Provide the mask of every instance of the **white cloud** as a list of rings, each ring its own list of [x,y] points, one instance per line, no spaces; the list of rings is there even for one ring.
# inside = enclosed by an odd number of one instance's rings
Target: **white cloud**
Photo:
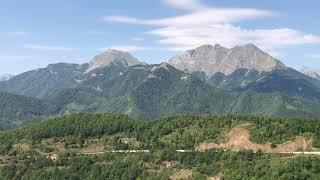
[[[161,39],[156,42],[162,45],[169,47],[173,50],[183,50],[192,48],[206,44],[215,44],[217,43],[229,47],[250,43],[255,44],[263,49],[274,55],[279,55],[278,48],[308,44],[320,43],[320,36],[306,33],[293,29],[285,27],[283,28],[267,29],[263,28],[245,28],[235,24],[247,20],[267,18],[279,15],[274,12],[260,9],[240,8],[223,8],[209,7],[201,3],[201,0],[161,0],[166,4],[176,8],[182,9],[187,11],[187,13],[183,15],[171,17],[167,17],[156,19],[141,19],[133,17],[123,16],[106,16],[102,18],[106,21],[111,22],[145,25],[149,25],[155,28],[147,32]]]
[[[11,36],[22,36],[26,34],[26,32],[20,31],[17,31],[13,32],[8,32],[8,35]]]
[[[146,47],[142,46],[138,46],[126,45],[121,45],[117,46],[110,46],[103,48],[99,49],[99,51],[104,51],[109,49],[113,49],[118,50],[129,52],[135,52],[139,51],[150,50],[151,48]]]
[[[212,24],[237,22],[245,20],[254,19],[264,17],[270,17],[276,14],[268,11],[253,9],[228,8],[211,8],[213,9],[208,9],[201,11],[197,11],[184,15],[166,18],[158,19],[143,19],[135,18],[127,16],[106,16],[102,18],[104,21],[113,22],[135,24],[147,25],[160,26],[173,26],[177,27],[200,26],[204,26]]]
[[[275,48],[285,47],[292,45],[297,45],[315,43],[320,43],[320,37],[309,34],[305,34],[299,31],[287,28],[277,29],[247,29],[239,27],[229,24],[218,24],[205,27],[186,27],[182,28],[176,27],[169,27],[159,28],[147,33],[151,34],[156,35],[160,37],[159,43],[166,45],[171,45],[180,47],[185,48],[192,48],[206,44],[221,44],[228,47],[232,47],[238,45],[249,43],[255,44],[265,50],[271,50]]]
[[[102,17],[102,20],[110,22],[124,23],[135,24],[146,24],[151,25],[153,24],[149,22],[149,21],[136,18],[134,18],[127,16],[120,16],[116,15],[118,16],[108,16]]]
[[[73,48],[61,46],[54,46],[48,45],[32,44],[25,44],[24,47],[28,49],[41,50],[56,51],[76,51],[80,49],[77,48]]]

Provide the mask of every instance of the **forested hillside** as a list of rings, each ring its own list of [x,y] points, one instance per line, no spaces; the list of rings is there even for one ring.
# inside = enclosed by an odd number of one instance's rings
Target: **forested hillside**
[[[19,95],[15,95],[7,93],[0,93],[0,130],[16,126],[26,122],[27,121],[35,120],[50,116],[59,113],[58,107],[51,104],[41,99],[34,98],[21,96]]]
[[[143,146],[147,148],[155,148],[174,145],[174,148],[179,148],[194,147],[197,142],[208,140],[219,140],[221,133],[225,133],[235,126],[241,124],[250,124],[249,129],[251,133],[253,141],[260,143],[273,142],[278,144],[293,139],[297,136],[303,136],[309,139],[313,139],[313,143],[314,147],[320,147],[320,123],[319,119],[305,119],[283,118],[262,117],[233,115],[207,115],[203,116],[185,115],[181,115],[170,117],[148,122],[135,120],[126,115],[109,113],[105,114],[91,114],[81,113],[62,116],[9,131],[0,133],[0,142],[4,144],[11,141],[13,143],[23,140],[38,141],[49,138],[59,138],[69,136],[76,138],[94,138],[106,135],[113,135],[121,133],[125,136],[137,138],[139,141],[143,142]],[[168,138],[166,142],[162,138]]]
[[[319,177],[320,157],[316,156],[282,154],[248,151],[232,152],[234,151],[208,150],[203,152],[192,150],[199,144],[203,142],[224,142],[227,133],[234,127],[244,127],[250,132],[252,141],[256,143],[264,143],[271,142],[273,147],[294,139],[299,136],[309,140],[313,140],[311,151],[320,147],[320,119],[297,119],[225,115],[209,115],[205,116],[183,115],[165,118],[156,121],[146,122],[132,119],[125,115],[117,114],[87,114],[81,113],[68,115],[29,125],[25,127],[0,133],[0,177],[7,179],[57,179],[61,178],[74,179],[129,179],[142,178],[167,179],[173,176],[188,176],[197,179],[204,179],[208,177],[221,177],[227,179],[248,179],[252,178],[293,179],[299,177],[303,177],[307,179]],[[136,150],[136,152],[121,153],[117,150]],[[51,160],[52,154],[57,154],[57,159]],[[175,151],[180,149],[186,152]]]
[[[18,121],[28,121],[54,115],[76,112],[96,112],[100,113],[109,112],[124,113],[133,118],[148,120],[185,113],[200,114],[239,114],[285,117],[320,117],[320,81],[307,76],[287,67],[279,61],[264,53],[256,47],[251,45],[234,48],[232,57],[227,56],[224,51],[230,51],[225,48],[207,45],[194,51],[188,51],[186,57],[177,57],[177,64],[170,61],[172,65],[165,63],[148,65],[139,61],[128,53],[115,50],[108,50],[96,56],[91,62],[83,64],[73,64],[65,63],[51,64],[46,67],[20,74],[4,82],[0,82],[0,92],[6,92],[26,97],[16,98],[14,103],[19,104],[20,111],[29,112],[30,106],[23,106],[23,99],[42,98],[37,100],[47,104],[36,110],[44,114],[36,114],[23,116],[9,109],[5,108],[0,116],[4,116],[0,125],[1,129],[9,128]],[[223,61],[217,56],[213,56],[214,52],[222,50]],[[46,112],[40,108],[52,109],[52,105],[60,111]],[[215,58],[221,65],[217,67],[210,64]],[[236,67],[226,66],[229,61],[240,65]],[[270,67],[265,67],[264,60],[271,62]],[[191,68],[189,72],[183,69],[184,65]],[[202,71],[204,69],[210,71],[212,76]],[[240,63],[239,59],[244,59],[249,62]],[[7,99],[3,98],[2,102],[6,103]],[[207,65],[214,69],[206,69]],[[224,70],[228,75],[223,74]]]
[[[134,118],[147,119],[153,119],[165,116],[175,115],[181,113],[208,114],[240,113],[258,115],[290,116],[299,117],[315,117],[320,116],[320,109],[317,108],[318,104],[302,100],[295,99],[284,96],[279,93],[259,93],[249,92],[239,93],[216,88],[209,85],[194,76],[183,72],[166,63],[154,65],[140,65],[129,67],[124,70],[107,67],[98,71],[100,75],[93,77],[83,82],[77,88],[69,88],[54,92],[45,98],[48,102],[52,102],[61,107],[64,111],[107,112],[113,112],[124,113]],[[109,74],[108,78],[102,76],[105,76]]]

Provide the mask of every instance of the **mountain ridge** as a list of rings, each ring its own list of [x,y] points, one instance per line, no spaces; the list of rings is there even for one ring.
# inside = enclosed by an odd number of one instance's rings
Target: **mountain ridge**
[[[64,104],[67,111],[119,112],[120,113],[125,113],[133,117],[143,119],[150,119],[168,115],[184,113],[206,114],[239,113],[257,114],[283,116],[289,116],[294,114],[296,116],[319,116],[320,112],[313,108],[316,104],[285,97],[278,93],[264,93],[246,92],[242,93],[232,92],[210,86],[196,77],[179,70],[165,62],[161,64],[145,65],[140,65],[132,66],[125,70],[122,75],[116,76],[114,79],[106,81],[100,81],[98,76],[90,79],[90,83],[83,82],[82,86],[75,89],[70,89],[65,92],[57,91],[57,94],[49,99],[59,99],[67,103],[55,102],[59,104]],[[88,97],[92,99],[84,100]]]
[[[313,69],[308,67],[304,67],[299,71],[303,73],[304,73],[304,74],[316,79],[320,80],[320,69]]]
[[[209,78],[203,71],[188,72],[177,68],[169,62],[164,62],[160,64],[150,64],[142,63],[128,53],[122,51],[110,50],[96,56],[90,63],[80,64],[60,63],[47,65],[48,67],[22,73],[7,81],[0,83],[0,91],[22,96],[18,97],[34,97],[59,109],[59,113],[86,112],[113,112],[124,113],[132,117],[143,119],[152,119],[164,116],[187,113],[202,114],[237,114],[241,113],[258,115],[279,116],[311,117],[320,116],[320,90],[320,82],[271,59],[280,68],[266,72],[260,72],[255,69],[237,69],[229,75],[218,72]],[[250,56],[241,54],[252,50],[259,51],[250,54],[266,55],[254,45],[248,45],[244,47],[235,47],[233,51],[239,51],[241,57]],[[206,45],[199,47],[201,51],[213,50],[230,51],[219,45]],[[45,114],[49,116],[57,115],[57,112]]]
[[[168,60],[169,63],[179,69],[189,73],[196,74],[199,78],[216,87],[233,91],[243,92],[248,91],[252,92],[269,93],[279,92],[284,95],[294,98],[299,98],[315,102],[320,102],[320,83],[319,79],[315,79],[286,66],[280,61],[274,58],[261,50],[253,44],[249,44],[242,46],[237,46],[230,49],[224,47],[218,44],[214,46],[210,45],[204,45],[176,56]]]
[[[127,52],[122,51],[113,49],[109,49],[94,57],[92,61],[89,62],[89,66],[85,73],[88,73],[96,69],[102,68],[107,66],[111,64],[111,63],[124,65],[125,66],[130,66],[140,64],[144,64],[141,62],[137,60],[139,59],[137,59]]]
[[[264,52],[252,44],[248,44],[243,46],[237,46],[233,48],[229,49],[222,46],[218,44],[214,46],[210,45],[204,45],[199,47],[192,50],[187,51],[168,60],[169,64],[170,64],[181,70],[186,70],[191,73],[197,71],[204,71],[207,77],[209,78],[216,73],[220,72],[226,75],[232,74],[235,70],[240,69],[253,69],[259,72],[269,72],[273,70],[280,69],[285,69],[287,68],[283,63]]]
[[[14,75],[8,74],[4,74],[0,75],[0,82],[9,80],[10,79],[14,77]]]

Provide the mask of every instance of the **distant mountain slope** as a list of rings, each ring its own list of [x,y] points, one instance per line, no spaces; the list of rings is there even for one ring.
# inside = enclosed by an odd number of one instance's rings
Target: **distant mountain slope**
[[[234,93],[214,88],[200,81],[199,79],[191,77],[185,74],[182,74],[169,83],[163,77],[150,79],[145,81],[131,93],[131,101],[135,102],[136,106],[135,107],[138,112],[147,113],[146,116],[156,117],[181,113],[211,114],[216,113],[220,114],[225,113],[234,113],[257,114],[283,116],[288,116],[292,115],[301,117],[305,116],[320,115],[320,110],[316,108],[319,104],[308,103],[290,98],[287,98],[279,94],[251,93]],[[162,73],[166,73],[164,69],[161,69]]]
[[[21,74],[5,82],[0,82],[0,90],[23,96],[14,95],[0,97],[0,100],[4,102],[4,106],[12,107],[13,111],[5,108],[5,112],[0,112],[0,116],[5,116],[4,120],[11,121],[11,124],[40,117],[59,113],[80,112],[120,112],[141,119],[151,119],[183,113],[206,114],[218,114],[231,113],[279,116],[309,117],[320,116],[320,81],[309,77],[285,66],[281,63],[259,50],[253,44],[248,46],[235,48],[226,55],[231,57],[230,62],[237,61],[237,58],[243,58],[239,66],[223,69],[232,74],[229,75],[217,71],[210,79],[204,71],[195,71],[190,73],[182,71],[167,63],[147,65],[138,61],[129,54],[121,51],[109,50],[97,56],[89,63],[80,65],[62,63],[49,65],[48,67]],[[227,51],[221,46],[205,46],[200,48],[202,54],[208,49]],[[265,68],[263,63],[259,64],[260,57],[264,57],[268,61],[273,62]],[[28,98],[24,96],[34,96],[42,99]],[[250,69],[238,69],[241,67],[247,67]],[[13,102],[7,103],[11,98]],[[220,65],[225,63],[219,61]],[[250,59],[247,63],[246,58]]]
[[[208,114],[239,113],[284,116],[288,116],[292,115],[301,117],[316,116],[320,116],[320,109],[314,108],[317,104],[308,103],[303,101],[287,98],[279,94],[253,93],[234,93],[212,87],[199,79],[183,72],[166,63],[156,65],[139,65],[130,67],[119,76],[109,81],[102,81],[98,77],[94,77],[89,81],[81,83],[79,87],[56,92],[52,96],[48,96],[46,100],[62,105],[65,111],[113,112],[121,112],[137,118],[148,119],[183,113]]]
[[[55,106],[40,99],[21,96],[19,95],[15,95],[7,93],[0,93],[0,129],[4,129],[18,125],[19,125],[27,121],[38,119],[49,116],[54,115],[59,113],[59,109]]]
[[[44,68],[26,72],[16,76],[13,78],[5,82],[0,90],[16,94],[28,96],[38,97],[42,97],[48,93],[55,90],[59,90],[65,88],[69,88],[76,87],[78,83],[77,81],[79,78],[79,82],[82,79],[83,73],[86,68],[86,65],[69,64],[65,63],[61,63],[57,64],[52,64]]]
[[[114,64],[118,64],[122,66],[131,66],[139,64],[143,64],[140,62],[130,54],[127,52],[120,51],[118,50],[110,49],[108,50],[107,50],[101,54],[97,55],[89,64],[89,66],[87,70],[86,69],[86,73],[88,73],[96,69],[103,68],[108,66],[112,63]]]
[[[320,69],[314,69],[307,67],[305,67],[301,69],[300,72],[304,73],[304,74],[316,79],[320,80]]]
[[[13,75],[7,74],[2,74],[4,75],[0,75],[0,82],[9,80],[10,79],[14,77]]]
[[[187,51],[170,59],[168,63],[183,71],[186,70],[189,72],[201,71],[205,72],[208,78],[215,74],[219,72],[228,75],[239,69],[254,69],[260,72],[267,72],[278,69],[286,69],[286,66],[282,63],[259,49],[255,46],[251,44],[243,46],[238,46],[231,49],[228,49],[219,45],[211,46],[213,45],[205,45],[192,50]]]
[[[277,70],[270,72],[262,73],[258,73],[256,70],[240,69],[228,76],[218,73],[212,76],[207,82],[211,85],[225,89],[243,92],[244,91],[258,92],[269,93],[277,92],[289,97],[298,98],[310,101],[316,102],[320,102],[320,81],[309,77],[293,69],[289,68],[285,70]]]
[[[304,99],[309,101],[320,102],[320,81],[287,67],[282,63],[259,49],[253,45],[238,46],[231,49],[227,49],[219,45],[212,46],[210,45],[206,45],[195,49],[187,51],[183,54],[170,59],[168,62],[179,69],[195,74],[213,86],[229,90],[242,92],[245,91],[272,93],[280,93],[285,96]]]
[[[44,68],[39,69],[27,72],[21,74],[16,76],[8,81],[4,82],[0,84],[0,91],[8,92],[21,95],[36,97],[43,97],[55,91],[70,88],[75,88],[84,81],[90,81],[90,78],[98,76],[100,77],[105,76],[111,78],[114,76],[119,76],[122,71],[129,66],[137,64],[142,64],[133,57],[128,53],[120,51],[112,50],[108,50],[96,56],[92,61],[87,64],[77,65],[79,64],[72,64],[64,63],[52,64]],[[109,73],[115,73],[112,75]],[[101,71],[100,69],[105,69]]]

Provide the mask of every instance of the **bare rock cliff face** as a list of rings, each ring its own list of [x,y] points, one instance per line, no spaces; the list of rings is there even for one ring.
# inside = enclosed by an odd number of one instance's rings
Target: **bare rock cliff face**
[[[213,45],[205,45],[197,48],[193,50],[189,50],[182,54],[174,57],[167,62],[172,65],[181,70],[186,70],[189,72],[202,71],[206,73],[207,77],[210,77],[214,74],[219,72],[224,74],[229,75],[238,69],[253,69],[259,72],[268,72],[277,69],[286,69],[287,67],[282,63],[253,45],[249,44],[244,46],[238,46],[231,49],[228,49],[219,45],[211,46]]]
[[[143,64],[140,62],[130,54],[127,52],[116,50],[110,49],[98,55],[94,57],[94,58],[89,64],[89,66],[85,73],[88,73],[96,69],[106,67],[110,65],[112,63],[125,65],[123,66],[131,66],[139,64]]]

